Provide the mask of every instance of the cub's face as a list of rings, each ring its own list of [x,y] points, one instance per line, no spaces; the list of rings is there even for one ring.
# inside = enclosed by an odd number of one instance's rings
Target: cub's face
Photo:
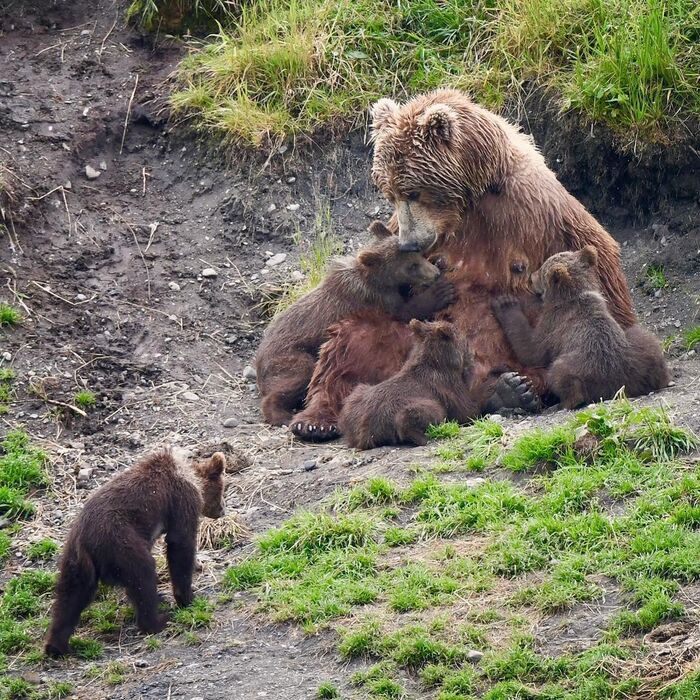
[[[398,252],[395,259],[391,261],[387,267],[389,268],[385,274],[390,278],[394,278],[399,286],[405,285],[409,285],[414,289],[427,287],[434,283],[440,275],[440,271],[438,267],[429,262],[421,253],[415,252]]]
[[[546,298],[550,298],[559,293],[579,293],[585,291],[599,291],[599,281],[597,271],[597,250],[592,246],[587,246],[578,251],[568,251],[556,254],[547,259],[538,271],[533,273],[531,279],[533,290]]]
[[[196,465],[196,470],[200,480],[200,491],[203,501],[202,514],[207,517],[216,519],[222,517],[225,513],[225,505],[224,501],[225,487],[224,475],[226,460],[223,453],[217,452],[210,458]]]
[[[424,322],[413,318],[409,325],[423,351],[431,359],[442,368],[460,371],[468,360],[458,346],[453,324],[445,321]]]

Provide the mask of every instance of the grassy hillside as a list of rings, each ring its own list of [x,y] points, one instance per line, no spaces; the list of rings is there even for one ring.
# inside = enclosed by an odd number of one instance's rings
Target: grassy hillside
[[[470,90],[476,99],[494,109],[519,96],[528,81],[552,88],[562,108],[579,110],[593,120],[605,122],[628,137],[661,142],[683,131],[683,124],[700,110],[700,5],[694,0],[419,0],[409,2],[370,0],[254,0],[230,13],[218,13],[219,31],[184,60],[178,70],[179,87],[171,97],[174,111],[192,114],[197,125],[232,142],[254,144],[312,131],[329,124],[352,125],[364,118],[366,106],[382,95],[402,97],[447,84]]]

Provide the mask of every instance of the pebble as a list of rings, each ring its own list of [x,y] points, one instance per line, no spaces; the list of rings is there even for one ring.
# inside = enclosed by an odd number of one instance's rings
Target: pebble
[[[661,298],[662,294],[662,291],[659,289],[654,292],[654,297],[657,298]]]
[[[104,161],[104,160],[100,162],[99,166],[102,171],[106,171],[107,170],[107,166],[106,161]]]
[[[481,660],[484,656],[483,652],[476,650],[470,650],[466,656],[467,661],[473,662],[477,662]]]
[[[182,394],[182,398],[185,400],[192,402],[196,402],[200,400],[200,397],[196,394],[195,393],[190,391],[187,391]]]
[[[171,291],[179,292],[181,289],[180,285],[177,282],[171,281],[168,286]]]
[[[136,667],[141,668],[147,668],[149,665],[148,661],[144,659],[137,659],[133,662]]]
[[[11,353],[6,351],[2,353],[2,357],[4,361],[9,362],[12,360],[12,356]]]
[[[674,325],[675,328],[680,328],[682,324],[681,323],[679,320],[676,320],[673,325]]]
[[[301,206],[297,203],[293,203],[286,206],[286,209],[290,211],[297,211],[300,207]]]
[[[266,265],[270,267],[278,265],[282,263],[286,260],[287,255],[284,253],[277,253],[267,260]]]
[[[80,293],[75,296],[77,301],[85,301],[87,298],[85,294]]]
[[[245,380],[249,382],[254,382],[257,378],[256,370],[252,366],[248,365],[243,369],[242,375]]]
[[[233,428],[238,426],[240,422],[238,418],[234,417],[229,417],[224,420],[222,424],[224,428]]]
[[[89,165],[86,165],[85,169],[85,173],[88,179],[92,180],[97,178],[100,177],[101,173],[100,171],[96,170]]]
[[[225,338],[225,343],[228,345],[232,345],[236,343],[238,339],[236,335],[232,335]]]
[[[292,176],[288,178],[287,179],[287,183],[290,184],[294,183],[296,181],[296,177]]]
[[[300,271],[294,270],[296,271],[292,271],[290,276],[293,281],[300,282],[304,280],[304,276]]]
[[[317,468],[317,461],[314,459],[310,459],[312,460],[308,460],[304,461],[303,465],[303,470],[308,472],[313,470]]]
[[[201,275],[206,278],[214,278],[218,276],[218,272],[213,268],[206,268],[202,270]]]
[[[271,213],[275,211],[277,208],[275,204],[273,203],[272,203],[268,206],[267,211],[267,213]]]
[[[85,467],[80,469],[77,478],[77,482],[78,486],[85,485],[90,479],[92,477],[93,469],[89,467]]]

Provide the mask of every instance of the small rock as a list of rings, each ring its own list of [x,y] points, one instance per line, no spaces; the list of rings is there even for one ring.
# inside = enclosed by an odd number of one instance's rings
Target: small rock
[[[70,180],[68,180],[64,183],[63,187],[64,189],[71,190],[72,188],[72,184]]]
[[[183,392],[182,397],[185,400],[192,402],[196,402],[200,400],[200,397],[196,394],[195,393],[190,391],[185,391],[187,392]]]
[[[205,699],[201,696],[194,696],[189,700],[203,700]]]
[[[293,281],[300,282],[304,280],[304,276],[300,271],[294,270],[296,271],[292,271],[290,276]]]
[[[92,30],[86,29],[85,29],[80,32],[81,37],[82,36],[89,36],[92,34]]]
[[[676,320],[673,325],[674,325],[675,328],[680,328],[682,324],[681,323],[679,320]]]
[[[474,662],[479,662],[483,658],[484,654],[477,650],[470,650],[466,656],[467,661]]]
[[[277,208],[275,204],[273,203],[272,203],[268,206],[267,211],[267,213],[271,213],[275,211]]]
[[[282,263],[286,260],[287,255],[284,253],[278,253],[267,260],[266,265],[271,267],[278,265]]]
[[[92,476],[93,472],[93,469],[89,467],[85,467],[80,469],[78,473],[77,480],[77,486],[85,486]]]
[[[179,292],[181,289],[180,285],[177,282],[171,281],[168,286],[171,291]]]
[[[222,424],[224,428],[233,428],[238,426],[240,422],[238,418],[234,417],[229,417],[224,420]]]
[[[300,207],[301,206],[297,203],[291,203],[293,204],[288,204],[286,207],[287,210],[292,211],[297,211]]]
[[[232,336],[227,336],[225,339],[225,343],[228,345],[232,345],[236,343],[238,339],[236,335],[230,335]]]
[[[248,365],[243,369],[242,375],[245,380],[249,382],[254,382],[257,378],[256,370],[252,366]]]
[[[2,353],[2,357],[4,361],[9,362],[12,360],[12,354],[6,351]]]
[[[317,462],[315,459],[307,460],[305,460],[302,466],[304,470],[305,471],[311,471],[317,468]]]
[[[132,663],[138,668],[147,668],[149,665],[148,661],[144,659],[137,659]]]
[[[214,278],[218,276],[218,272],[213,268],[206,268],[202,270],[201,275],[206,278]]]
[[[84,294],[80,293],[81,294],[77,294],[75,298],[76,298],[77,301],[84,301],[88,298]]]
[[[107,170],[107,166],[106,161],[102,160],[99,165],[99,166],[102,171],[106,171]]]
[[[671,387],[677,386],[675,381],[669,381],[668,385],[666,386]]]
[[[654,292],[654,297],[657,298],[661,298],[662,294],[662,291],[659,289]]]
[[[296,181],[296,177],[292,176],[286,179],[288,184],[292,184]]]
[[[11,520],[5,517],[0,517],[0,529],[4,529],[12,524]]]
[[[101,176],[101,172],[93,168],[89,165],[86,165],[85,169],[85,173],[88,179],[92,180],[97,178]]]

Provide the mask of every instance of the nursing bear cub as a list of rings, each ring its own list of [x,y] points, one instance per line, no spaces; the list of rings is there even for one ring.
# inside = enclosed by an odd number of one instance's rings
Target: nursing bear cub
[[[454,325],[444,321],[427,323],[412,319],[410,326],[416,340],[404,365],[398,374],[374,386],[363,384],[357,386],[347,398],[339,417],[339,428],[350,446],[365,449],[390,444],[406,444],[423,445],[427,442],[425,432],[429,425],[452,419],[463,423],[478,415],[480,407],[468,394],[473,367],[471,354],[461,349],[456,341]]]
[[[598,254],[596,248],[587,246],[576,252],[565,252],[552,255],[532,276],[532,289],[542,297],[541,315],[536,326],[531,327],[517,299],[510,296],[503,296],[493,301],[492,308],[519,362],[531,367],[546,367],[547,388],[567,408],[611,398],[623,387],[628,396],[638,396],[668,386],[670,377],[659,342],[653,335],[636,324],[625,329],[614,319],[602,294],[597,269]]]
[[[453,302],[455,297],[452,285],[439,278],[441,270],[418,252],[400,252],[398,238],[377,220],[369,228],[378,241],[360,251],[356,258],[348,257],[336,259],[321,284],[272,321],[264,335],[256,355],[257,382],[262,398],[262,411],[266,422],[275,425],[288,424],[291,417],[301,406],[318,357],[319,347],[329,338],[328,327],[359,312],[380,309],[398,320],[424,319]]]
[[[62,553],[50,628],[44,650],[50,656],[65,655],[69,650],[69,640],[79,621],[81,613],[92,601],[100,581],[110,585],[123,586],[136,610],[137,624],[144,633],[157,633],[167,624],[167,615],[159,611],[158,583],[155,564],[151,551],[154,542],[161,534],[166,533],[167,558],[174,597],[178,606],[188,606],[193,600],[192,579],[195,562],[199,516],[218,518],[224,514],[224,482],[225,456],[219,452],[206,460],[189,464],[165,450],[148,456],[132,468],[118,475],[89,498],[72,526]]]

